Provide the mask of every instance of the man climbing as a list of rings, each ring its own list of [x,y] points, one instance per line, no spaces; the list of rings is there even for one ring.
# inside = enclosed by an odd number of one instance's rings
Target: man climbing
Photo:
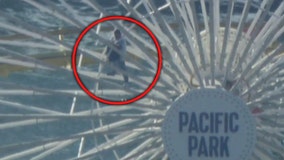
[[[125,59],[126,51],[126,41],[123,37],[120,31],[121,30],[116,29],[114,32],[114,36],[111,40],[112,42],[117,48],[120,52],[120,54],[115,51],[116,50],[108,49],[107,54],[108,52],[108,59],[112,66],[117,67],[123,71],[126,71]],[[125,74],[123,74],[123,76],[125,84],[128,83],[128,76]],[[109,75],[115,75],[116,73],[113,69],[112,72],[109,73]]]

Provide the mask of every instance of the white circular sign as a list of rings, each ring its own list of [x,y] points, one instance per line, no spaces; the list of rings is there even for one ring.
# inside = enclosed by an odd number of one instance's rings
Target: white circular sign
[[[172,104],[165,117],[162,128],[162,134],[165,150],[171,160],[200,160],[245,160],[249,159],[254,148],[255,141],[256,137],[255,124],[254,118],[245,103],[239,98],[221,89],[196,89],[198,90],[193,90],[179,98],[177,101]]]

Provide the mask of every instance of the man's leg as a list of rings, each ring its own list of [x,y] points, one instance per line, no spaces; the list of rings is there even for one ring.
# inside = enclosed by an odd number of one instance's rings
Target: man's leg
[[[124,61],[122,60],[120,60],[120,68],[124,71],[126,71],[126,66]],[[123,74],[124,82],[128,82],[128,76],[125,74]]]
[[[111,67],[116,67],[118,66],[114,63],[116,62],[111,61],[109,62],[110,68],[109,66],[110,71],[106,74],[109,75],[110,75],[114,76],[116,73],[116,71]]]

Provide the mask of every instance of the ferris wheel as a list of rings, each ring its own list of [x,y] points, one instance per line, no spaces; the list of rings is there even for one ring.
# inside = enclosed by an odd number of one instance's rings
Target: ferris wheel
[[[102,0],[53,0],[49,1],[33,0],[0,0],[0,140],[0,159],[83,159],[106,160],[149,160],[186,159],[190,156],[203,159],[218,159],[221,155],[253,160],[264,159],[279,160],[284,158],[284,82],[284,0],[164,0],[160,1],[148,0],[118,0],[106,2]],[[110,39],[116,29],[120,30],[126,42],[125,70],[109,63],[106,52],[106,47],[116,50]],[[79,87],[73,75],[74,67],[86,89],[91,93],[103,99],[118,102],[125,102],[143,93],[153,81],[159,69],[159,61],[163,66],[158,81],[148,94],[133,103],[121,105],[106,104],[93,99]],[[89,29],[81,40],[76,53],[74,65],[71,61],[75,44],[84,29],[101,18],[122,15],[136,20],[149,29],[154,37],[142,27],[130,21],[117,19],[99,23]],[[207,151],[205,146],[217,147],[214,137],[220,136],[220,154],[217,150]],[[195,139],[192,135],[202,134],[210,140],[202,140],[202,136]],[[192,150],[177,150],[183,143]],[[129,76],[129,82],[125,86],[122,74]],[[161,49],[162,60],[159,58],[158,49]],[[242,146],[249,151],[237,150]],[[233,155],[234,151],[246,156]],[[228,150],[223,148],[228,141]],[[225,139],[223,135],[228,135],[231,139]],[[108,75],[114,69],[116,74]],[[195,122],[200,127],[194,128]],[[221,126],[225,126],[221,134]],[[242,136],[247,137],[242,142]],[[159,45],[155,44],[155,38]],[[216,121],[215,127],[212,121]]]

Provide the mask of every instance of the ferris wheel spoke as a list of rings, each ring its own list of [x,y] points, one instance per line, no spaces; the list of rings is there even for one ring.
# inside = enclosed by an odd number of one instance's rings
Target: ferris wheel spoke
[[[257,143],[256,146],[255,153],[256,151],[256,153],[259,157],[257,158],[263,159],[261,158],[268,159],[273,159],[274,158],[272,154],[268,150],[264,149],[262,145]]]
[[[164,147],[162,143],[162,139],[160,138],[158,138],[154,144],[153,142],[153,148],[155,147],[157,151],[157,152],[154,153],[150,155],[148,155],[148,158],[149,160],[160,159],[165,155],[166,155],[164,149]]]
[[[273,90],[280,86],[274,86],[272,85],[277,84],[277,80],[276,82],[275,79],[270,78],[276,75],[278,71],[276,70],[273,71],[269,73],[266,73],[266,74],[260,77],[257,77],[253,78],[254,82],[250,85],[249,85],[247,89],[245,89],[241,95],[243,97],[247,95],[252,96],[256,98],[262,96],[261,93],[261,92]],[[257,89],[261,87],[263,88],[259,89]]]
[[[282,108],[279,108],[275,109],[267,109],[262,112],[264,113],[259,116],[271,116],[269,117],[274,116],[278,114],[284,114],[284,112],[280,109]],[[279,104],[281,104],[280,102]]]
[[[252,96],[255,97],[261,96],[261,93],[260,92],[264,91],[268,90],[267,91],[271,90],[271,88],[273,84],[274,83],[269,81],[273,80],[271,78],[271,76],[273,76],[277,74],[275,70],[274,72],[270,72],[267,76],[261,76],[260,78],[256,78],[254,83],[251,83],[253,84],[240,95],[243,96],[254,93],[255,91],[256,93]],[[260,87],[264,87],[260,90],[257,90],[259,89],[256,89]],[[275,81],[274,79],[273,81]],[[273,88],[275,88],[274,86]]]
[[[189,63],[193,68],[195,75],[192,75],[192,71],[190,69],[189,72],[191,74],[191,78],[195,77],[198,81],[200,87],[204,87],[203,81],[200,79],[202,79],[201,74],[199,71],[199,66],[197,65],[198,63],[195,57],[197,55],[198,55],[195,51],[194,44],[193,46],[192,38],[188,37],[184,37],[185,41],[185,45],[182,46],[186,47],[186,52],[188,52],[187,56],[188,54],[191,63]],[[192,20],[193,26],[196,32],[199,28],[197,24],[193,23],[196,22],[196,13],[194,9],[194,4],[192,0],[191,2],[193,3],[184,3],[185,9],[186,10],[189,12],[191,12],[193,16],[189,15],[190,19]],[[198,47],[200,52],[201,62],[204,62],[204,58],[203,54],[204,54],[202,46],[203,45],[199,46]],[[194,33],[191,34],[197,37],[196,40],[198,44],[201,44],[200,41],[201,40],[200,33],[196,34],[192,34]],[[183,29],[186,29],[182,27],[183,34],[182,34],[183,36],[187,35],[187,32]],[[182,20],[180,19],[179,19],[181,24]],[[193,7],[193,8],[191,7],[192,5]],[[186,21],[188,20],[183,20]],[[179,16],[178,18],[180,18]]]
[[[47,6],[33,0],[31,1],[27,0],[23,0],[27,3],[31,5],[40,10],[42,10],[48,13],[49,14],[53,15],[58,18],[62,20],[79,28],[80,26],[77,25],[76,20],[77,19],[74,19],[70,16],[63,14],[63,12],[62,12],[55,7],[53,11],[52,9],[47,7]]]
[[[0,23],[0,27],[8,30],[16,32],[22,34],[26,35],[26,36],[38,39],[43,39],[50,43],[55,44],[62,44],[56,40],[51,38],[46,35],[43,34],[39,32],[36,32],[36,29],[34,30],[30,28],[34,28],[31,26],[27,26],[29,25],[23,22],[20,22],[20,20],[16,18],[12,18],[12,19],[16,19],[15,21],[20,24],[23,23],[22,26],[23,26],[22,28],[14,26],[13,24],[9,23]],[[66,46],[61,45],[67,49],[69,49],[72,47],[65,45]]]
[[[137,18],[142,19],[145,24],[155,31],[155,32],[160,38],[164,37],[166,39],[168,38],[163,36],[165,35],[161,33],[163,32],[162,31],[155,29],[155,27],[144,18],[137,12],[132,9],[130,9],[131,13]],[[181,72],[179,67],[177,67],[175,63],[172,63],[172,61],[168,61],[173,69],[175,69],[180,76],[186,81],[184,78],[184,74],[181,73],[183,72]],[[167,67],[163,68],[165,69],[164,71],[167,75],[169,72],[169,68]],[[148,5],[145,4],[145,2],[143,3],[145,7],[145,8],[149,10]],[[128,5],[124,4],[127,8],[131,8]],[[153,21],[157,23],[156,20],[152,19]],[[170,53],[169,53],[170,56],[174,55]],[[173,56],[171,60],[174,60],[174,58]],[[166,42],[162,41],[160,42],[164,43]],[[172,51],[167,51],[170,52]]]
[[[115,108],[106,106],[103,106],[103,108],[96,109],[91,111],[89,110],[78,112],[74,113],[74,116],[86,116],[90,115],[93,116],[97,116],[101,114],[102,113],[109,114],[118,112],[122,111],[126,111],[132,109],[132,110],[136,110],[144,112],[148,112],[151,111],[153,115],[154,113],[158,115],[159,114],[164,114],[160,112],[161,111],[156,109],[159,107],[156,107],[156,108],[150,105],[144,104],[145,105],[139,104],[143,106],[143,108],[135,108],[132,106],[123,106]],[[71,115],[65,113],[53,110],[38,106],[26,105],[19,103],[14,101],[0,100],[0,104],[1,104],[5,107],[10,107],[19,109],[23,109],[25,111],[30,111],[34,112],[48,116],[62,116],[66,115],[67,116],[66,118]],[[45,118],[43,117],[37,117],[40,118]],[[26,115],[28,114],[23,114]]]
[[[48,49],[53,50],[58,50],[60,47],[59,46],[47,44],[34,42],[18,42],[11,40],[0,40],[0,44],[2,45],[17,46],[25,47],[36,48]]]
[[[11,29],[17,32],[24,34],[28,35],[26,36],[39,37],[47,41],[55,44],[64,47],[66,51],[71,51],[72,49],[71,45],[67,44],[65,44],[61,41],[55,39],[41,33],[35,28],[26,23],[22,22],[18,19],[14,17],[11,17],[14,21],[23,25],[26,27],[27,29],[21,29],[23,28],[18,28],[8,24],[1,24],[0,22],[0,27],[3,27],[8,29],[11,30]],[[103,58],[104,55],[101,55],[100,53],[84,49],[84,51],[79,49],[78,48],[79,52],[80,52],[84,54],[90,55],[97,60],[104,61]],[[103,38],[95,33],[96,34],[93,34],[95,37],[101,40],[105,43],[111,48],[116,50],[116,48],[111,44]],[[29,29],[33,31],[34,32],[30,33],[31,32],[27,30],[28,29]],[[8,16],[7,13],[6,15]],[[78,23],[80,23],[79,21]]]
[[[254,30],[251,32],[249,37],[250,37],[248,44],[247,44],[242,52],[240,59],[237,63],[236,68],[233,70],[235,71],[239,68],[240,68],[243,63],[246,62],[245,60],[249,54],[247,54],[251,51],[253,55],[253,48],[252,44],[255,43],[255,45],[261,43],[262,39],[257,40],[257,32],[261,31],[262,30],[260,27],[261,25],[262,27],[265,20],[266,16],[268,16],[268,11],[271,6],[273,1],[263,1],[262,4],[262,6],[266,6],[265,7],[264,11],[260,10],[259,9],[257,15],[256,13],[256,18],[254,19],[256,24],[252,23],[250,26],[249,31],[248,29],[249,33],[251,28],[252,29]],[[256,47],[258,47],[257,45]],[[270,18],[271,20],[271,17]]]
[[[36,160],[45,158],[55,153],[55,152],[59,152],[63,149],[71,145],[77,141],[78,140],[68,140],[61,143],[57,143],[59,144],[54,147],[46,150],[47,151],[42,152],[39,154],[31,158],[31,160]]]
[[[256,14],[255,13],[255,17],[251,23],[247,31],[246,32],[246,36],[249,37],[252,35],[252,31],[253,32],[255,27],[257,27],[258,20],[259,20],[264,11],[264,10],[268,11],[266,10],[270,8],[266,7],[266,5],[268,2],[268,0],[264,0],[260,5],[260,6]]]
[[[155,119],[164,117],[162,116],[164,115],[159,115],[155,114],[151,115],[145,114],[112,114],[96,115],[91,115],[81,114],[76,113],[71,115],[69,114],[62,114],[58,115],[50,114],[11,114],[0,114],[0,118],[7,120],[8,119],[16,120],[17,119],[35,119],[39,120],[46,119],[54,119],[58,120],[67,119],[91,119],[95,117],[93,116],[96,116],[96,118],[110,117],[115,118],[123,118],[140,119],[144,119],[155,118]],[[3,126],[6,123],[2,123]]]
[[[12,102],[13,101],[4,100],[0,100],[0,104],[5,107],[6,106],[7,106],[19,109],[19,110],[23,110],[41,113],[46,114],[62,114],[62,112],[60,112],[48,109],[43,108],[39,106],[25,105],[14,101]]]
[[[70,12],[65,12],[59,7],[58,6],[59,3],[54,2],[50,1],[43,1],[43,4],[38,3],[34,2],[33,1],[32,3],[27,1],[25,2],[29,3],[42,10],[42,9],[46,11],[48,12],[46,13],[57,15],[57,17],[63,20],[67,21],[72,22],[72,24],[76,26],[81,28],[81,25],[87,25],[87,23],[82,20],[84,18],[80,16],[81,17],[75,16],[77,15],[72,13],[74,13],[74,8],[70,8],[70,7],[66,1],[65,4],[63,0],[61,1],[63,4],[67,9],[66,11],[70,10],[68,11]],[[52,8],[52,10],[49,9]]]
[[[194,28],[194,35],[197,42],[197,46],[199,50],[200,60],[201,65],[202,63],[202,67],[205,71],[206,67],[207,59],[207,54],[205,50],[205,45],[207,45],[206,42],[202,42],[203,40],[200,34],[201,34],[202,26],[200,28],[200,24],[198,22],[196,7],[195,2],[193,1],[191,1],[190,5],[187,3],[184,4],[186,10],[190,13],[192,13],[192,17],[190,14],[189,16],[192,22],[192,24]],[[204,24],[206,33],[209,33],[209,25],[208,21],[206,8],[204,0],[201,0],[201,9],[204,21],[203,26]]]
[[[263,97],[263,96],[252,101],[247,104],[250,105],[250,106],[259,104],[269,101],[278,100],[283,97],[283,94],[278,92],[276,93],[270,93],[272,94],[268,97]]]
[[[281,142],[283,139],[281,135],[281,134],[284,135],[280,132],[276,132],[272,130],[267,129],[265,130],[259,130],[259,131],[262,135],[260,136],[265,136],[274,137],[272,138],[276,141],[274,143],[278,145],[278,147],[281,147],[279,148],[284,147],[280,145],[282,145]]]
[[[35,146],[35,148],[39,147],[40,146],[44,146],[50,143],[57,142],[62,142],[68,140],[74,139],[78,140],[82,137],[88,137],[96,135],[103,135],[108,133],[112,129],[116,127],[119,127],[123,125],[130,124],[137,121],[138,120],[132,120],[128,119],[126,120],[122,120],[118,122],[113,123],[103,126],[96,128],[97,129],[82,132],[72,135],[68,135],[61,137],[56,137],[43,139],[38,141],[26,142],[19,143],[1,146],[1,152],[5,152],[7,150],[25,148],[28,146]],[[136,131],[138,132],[132,132],[135,133],[141,133],[141,131]],[[154,131],[149,131],[150,133]]]
[[[12,57],[16,58],[22,61],[25,61],[26,63],[30,63],[32,67],[33,65],[36,70],[39,66],[39,68],[43,68],[51,70],[55,70],[55,69],[59,70],[62,68],[55,66],[53,66],[44,62],[41,61],[35,58],[30,57],[22,54],[18,52],[12,51],[12,50],[1,47],[0,46],[0,51],[8,54]]]
[[[273,62],[274,62],[278,59],[277,58],[283,59],[279,56],[284,50],[284,44],[279,45],[271,54],[270,54],[264,57],[252,67],[252,71],[250,73],[246,78],[249,79],[253,78],[253,76],[255,76],[260,73],[262,69],[270,65],[274,65],[270,63]]]
[[[269,131],[270,128],[271,130],[271,132],[276,133],[281,133],[282,129],[284,125],[282,119],[281,120],[282,116],[283,115],[275,115],[275,117],[268,117],[262,116],[258,118],[258,122],[259,120],[262,126],[261,127],[257,127],[257,129],[261,131],[262,130]]]
[[[262,36],[266,34],[269,29],[270,26],[279,18],[280,18],[284,11],[284,3],[282,0],[281,4],[279,4],[278,8],[273,12],[271,14],[270,10],[269,13],[271,16],[271,17],[268,21],[263,28],[260,33],[261,36],[262,34]],[[280,28],[279,30],[281,30]],[[258,37],[260,37],[259,35]]]
[[[258,98],[264,96],[260,93],[262,92],[266,92],[270,94],[271,93],[273,94],[274,91],[277,91],[275,92],[280,91],[280,93],[282,89],[283,91],[283,87],[281,87],[281,83],[282,83],[284,82],[283,80],[276,82],[274,82],[270,83],[270,85],[264,86],[262,87],[264,88],[255,92],[254,93],[253,97]]]
[[[0,47],[0,50],[14,56],[18,59],[22,61],[25,61],[25,63],[29,63],[28,66],[29,67],[31,67],[35,69],[40,69],[54,71],[62,71],[64,75],[65,74],[67,75],[71,74],[72,71],[69,69],[60,67],[55,65],[49,64],[45,62],[43,62],[38,59],[24,55],[18,52],[3,48]],[[84,78],[91,79],[93,78],[86,74],[81,74],[81,76]],[[17,62],[16,64],[12,63],[15,65],[19,65]],[[8,85],[7,82],[6,85]]]
[[[158,151],[158,153],[162,151],[160,150],[164,150],[163,149],[162,147],[158,148],[155,148],[149,149],[144,152],[141,152],[143,153],[136,157],[133,157],[138,160],[142,160],[148,158],[150,159],[150,155],[151,157],[152,155],[157,153]]]
[[[123,160],[125,160],[131,158],[137,154],[139,154],[145,150],[145,148],[147,148],[153,141],[154,143],[155,138],[150,138],[148,139],[136,147],[131,151],[121,158]]]
[[[154,11],[154,13],[157,17],[157,21],[159,21],[160,27],[164,29],[167,32],[170,39],[172,43],[177,50],[176,50],[180,57],[185,68],[189,74],[191,74],[193,73],[190,66],[189,65],[185,60],[188,60],[188,56],[187,55],[181,56],[177,44],[179,44],[180,43],[175,41],[178,40],[177,36],[174,32],[168,25],[157,9],[155,5],[152,1],[148,1],[150,6],[151,6]],[[201,79],[200,74],[197,68],[195,57],[193,55],[192,50],[188,50],[189,54],[190,61],[192,62],[192,65],[195,70],[195,72],[197,76],[198,80],[200,80]],[[187,49],[191,49],[193,47],[188,45],[190,44],[187,43],[186,42]],[[201,86],[203,86],[203,82],[202,84],[200,83]],[[188,39],[184,39],[187,41],[188,42]],[[183,47],[182,47],[183,49],[185,48]],[[184,34],[183,36],[185,36]],[[202,81],[198,81],[200,82]]]
[[[196,67],[199,67],[195,65],[195,59],[193,59],[193,57],[191,53],[197,54],[195,51],[194,46],[191,44],[195,44],[194,43],[190,37],[193,36],[197,37],[197,41],[200,54],[201,64],[202,62],[202,67],[205,68],[205,61],[204,57],[205,53],[204,54],[203,46],[201,42],[201,38],[199,32],[198,33],[199,28],[200,27],[196,24],[194,22],[197,22],[195,12],[193,12],[193,16],[190,18],[193,19],[193,23],[194,24],[196,25],[192,27],[196,28],[195,29],[195,34],[193,34],[193,29],[188,23],[188,17],[185,16],[187,15],[182,15],[182,19],[178,14],[178,12],[181,12],[181,9],[176,5],[174,1],[171,1],[173,13],[176,15],[176,20],[177,18],[178,23],[182,24],[184,23],[188,26],[191,31],[192,29],[192,33],[190,34],[186,31],[184,27],[180,26],[179,27],[181,28],[183,39],[187,40],[186,41],[185,43],[187,49],[188,47],[188,51],[185,52],[189,52],[189,56],[196,74],[198,79],[200,79],[200,73],[196,71]],[[185,4],[181,6],[187,6],[185,8],[190,10],[190,8],[186,2]],[[190,68],[189,73],[191,75],[193,74]],[[203,84],[201,84],[199,85],[203,86]],[[190,51],[189,49],[190,47],[191,49]],[[192,85],[188,86],[191,87],[191,86]],[[200,81],[198,82],[200,83]],[[184,49],[184,46],[183,47]]]
[[[47,123],[55,121],[54,119],[50,120],[46,120],[42,119],[44,120],[36,119],[31,119],[29,120],[25,120],[15,121],[7,122],[0,124],[0,129],[10,129],[16,127],[23,127],[35,125],[40,124]]]
[[[237,33],[237,34],[233,43],[233,46],[229,55],[226,65],[226,70],[224,74],[225,74],[224,80],[227,80],[229,75],[228,74],[230,69],[231,71],[234,60],[235,56],[236,58],[237,51],[242,34],[242,31],[244,27],[245,23],[246,20],[248,15],[250,6],[251,6],[252,0],[249,0],[245,2],[245,6],[242,12],[240,23],[238,24]]]
[[[10,21],[17,24],[22,27],[17,27],[14,25],[10,23],[5,23],[7,24],[1,23],[0,22],[0,27],[6,28],[6,29],[14,31],[27,36],[30,37],[37,39],[40,39],[52,44],[62,45],[66,50],[72,50],[71,47],[72,49],[71,45],[66,44],[56,39],[55,39],[48,35],[43,33],[38,29],[31,25],[23,21],[22,21],[18,18],[12,16],[4,12],[0,11],[1,15],[3,14],[5,17],[9,17]]]
[[[145,15],[144,17],[137,12],[133,10],[130,6],[123,1],[120,0],[119,2],[127,9],[129,9],[131,14],[134,14],[134,18],[135,16],[138,20],[139,19],[143,20],[144,23],[152,29],[154,29],[153,25],[146,19],[145,20]],[[172,63],[172,61],[167,61],[170,63],[171,67],[172,67],[176,70],[179,75],[183,75],[175,64],[176,63]],[[171,75],[171,69],[167,68],[169,67],[164,67],[164,71],[167,75]],[[162,74],[161,78],[162,76],[162,82],[171,86],[173,85],[169,83],[167,83],[167,81],[168,80],[164,81],[164,77]],[[176,78],[176,76],[167,76],[173,79],[175,81],[179,81]],[[156,31],[155,29],[155,33],[159,32],[159,33],[162,31]],[[137,39],[141,38],[138,36],[136,36]],[[144,43],[147,45],[149,45],[149,43]],[[169,53],[170,56],[173,56],[171,55],[173,54]],[[182,78],[184,77],[182,76],[181,76]]]
[[[1,57],[0,63],[5,64],[16,66],[19,66],[25,68],[23,67],[30,68],[39,69],[43,69],[50,70],[50,68],[47,68],[45,67],[32,62],[25,62],[20,60],[8,58],[5,58]]]
[[[278,146],[274,144],[276,143],[271,143],[270,141],[263,138],[259,138],[259,141],[260,145],[265,146],[265,148],[268,148],[274,152],[280,154],[283,158],[284,156],[283,152],[284,152],[283,146]]]
[[[100,144],[100,145],[84,153],[78,158],[73,158],[76,159],[85,159],[93,156],[97,154],[101,154],[103,152],[107,152],[107,150],[115,150],[119,148],[119,147],[123,147],[124,145],[128,145],[129,143],[133,143],[135,142],[133,138],[135,137],[138,139],[142,138],[143,139],[153,136],[152,134],[147,134],[143,136],[141,136],[141,133],[135,133],[128,132],[121,134],[109,140],[108,142]]]
[[[23,158],[27,156],[41,152],[43,152],[47,150],[57,146],[59,144],[56,142],[51,142],[53,143],[48,143],[44,145],[35,147],[34,148],[30,148],[26,150],[16,153],[11,154],[2,158],[1,156],[1,159],[5,160],[16,159]]]
[[[268,126],[264,126],[257,128],[258,131],[263,134],[267,136],[275,137],[273,138],[279,140],[279,145],[282,145],[280,144],[281,140],[281,136],[277,136],[277,133],[281,133],[283,132],[283,128],[280,128],[283,126],[278,125],[280,127],[273,126],[275,127]],[[270,117],[265,117],[268,118],[272,118]],[[278,124],[274,124],[276,125]],[[278,138],[280,139],[277,139]]]
[[[171,48],[173,48],[179,57],[184,67],[186,67],[187,71],[190,73],[192,73],[191,69],[189,67],[186,62],[187,61],[186,57],[180,55],[180,47],[178,45],[180,44],[181,46],[181,42],[178,39],[174,32],[171,29],[169,25],[170,24],[167,24],[160,14],[158,10],[155,6],[152,6],[155,4],[151,4],[151,1],[148,1],[146,5],[148,6],[150,12],[150,7],[152,7],[153,13],[152,18],[159,24],[159,28],[165,32],[167,32],[168,36],[166,39],[171,42],[172,47],[170,48],[168,48],[171,52],[172,50]],[[157,15],[158,17],[158,18],[154,16]],[[172,55],[172,53],[168,53],[171,55]],[[175,58],[171,59],[174,60]],[[166,43],[168,43],[167,40]],[[176,42],[177,41],[179,42]]]
[[[75,17],[73,18],[79,21],[83,18],[80,16],[78,15],[80,14],[74,14],[79,11],[77,10],[76,9],[76,8],[72,6],[67,2],[65,0],[61,0],[59,1],[66,10],[68,13],[69,15],[70,13],[70,17]],[[53,2],[49,1],[47,3],[47,0],[45,3],[51,4]],[[57,8],[55,5],[52,5],[52,7]]]
[[[159,35],[163,36],[162,31],[161,32],[160,28],[154,28],[158,25],[156,23],[154,24],[151,23],[147,18],[151,17],[152,14],[147,15],[143,15],[136,10],[134,10],[143,5],[144,7],[144,1],[139,1],[133,8],[127,3],[123,0],[119,0],[119,2],[124,8],[128,10],[128,13],[125,15],[131,15],[135,18],[142,21],[144,24],[150,28],[152,29],[155,34],[155,35]],[[147,46],[153,50],[155,50],[154,49],[153,45],[149,44],[150,43],[145,43]],[[129,28],[131,31],[134,27],[134,25]],[[140,37],[139,38],[140,40]]]
[[[6,28],[10,30],[13,30],[19,33],[24,34],[30,37],[38,38],[43,39],[49,42],[51,42],[58,45],[62,45],[66,50],[67,51],[71,51],[72,49],[71,45],[65,44],[63,44],[63,42],[57,40],[41,33],[40,32],[36,32],[37,29],[32,28],[34,27],[29,26],[33,32],[29,31],[28,29],[16,27],[11,24],[6,24],[0,23],[0,27],[2,27]],[[81,50],[78,50],[82,53],[88,54],[92,56],[94,59],[99,60],[103,60],[103,56],[99,53],[97,52],[91,51],[87,53]],[[24,24],[26,25],[28,24]],[[28,26],[24,26],[26,27]]]
[[[149,156],[149,160],[161,159],[162,158],[166,155],[163,148],[161,146],[160,150],[159,150],[156,152],[150,157]]]
[[[22,90],[17,89],[13,89],[2,91],[2,93],[0,89],[0,95],[30,95],[34,96],[49,95],[58,95],[70,97],[77,96],[84,97],[88,96],[82,91],[78,90],[73,90],[67,89],[69,90],[59,89],[56,90],[52,89],[42,88],[36,87],[32,87],[14,84],[15,83],[10,83],[2,82],[1,84],[11,85],[15,86],[19,86]],[[139,94],[140,92],[132,88],[126,88],[116,83],[110,82],[112,81],[107,81],[107,80],[103,82],[109,82],[108,84],[114,85],[115,86],[119,89],[123,89],[121,90],[115,90],[111,89],[105,90],[98,90],[96,94],[97,96],[101,96],[114,97],[122,99],[126,98],[125,95],[129,96],[135,94]],[[166,102],[170,100],[166,98],[167,93],[163,93],[163,97],[157,97],[157,94],[162,95],[158,93],[152,94],[154,93],[150,93],[149,95],[144,98],[149,99],[147,98],[152,99],[160,100],[162,102]],[[161,93],[164,90],[160,90]],[[97,79],[100,81],[102,80]],[[93,92],[92,89],[91,92]]]
[[[212,4],[210,6],[209,11],[210,9],[210,14],[208,14],[212,17],[208,17],[211,19],[209,25],[210,46],[210,60],[211,78],[211,85],[215,85],[215,74],[216,56],[216,52],[218,52],[219,40],[218,32],[220,32],[216,29],[219,28],[220,24],[219,19],[219,0],[215,0],[217,1],[211,1]]]
[[[264,44],[259,46],[259,47],[254,54],[251,61],[248,63],[244,70],[240,75],[239,77],[241,77],[238,79],[242,79],[251,69],[251,68],[256,61],[258,60],[262,53],[265,48],[269,43],[269,41],[273,38],[272,34],[273,35],[277,32],[277,28],[278,28],[284,24],[284,16],[282,16],[277,23],[273,25],[272,29],[270,31],[270,36],[266,37],[262,44]],[[231,90],[234,90],[236,86],[239,82],[238,80],[237,83],[233,86]]]
[[[232,20],[234,5],[234,1],[229,1],[226,17],[225,27],[224,36],[222,44],[222,47],[220,57],[220,62],[219,67],[220,69],[224,68],[224,63],[226,55],[228,48],[228,44],[230,33],[229,33],[231,30]]]
[[[0,129],[8,129],[18,127],[28,126],[40,124],[47,123],[54,121],[55,120],[39,120],[35,119],[33,120],[28,120],[8,122],[0,124]]]

